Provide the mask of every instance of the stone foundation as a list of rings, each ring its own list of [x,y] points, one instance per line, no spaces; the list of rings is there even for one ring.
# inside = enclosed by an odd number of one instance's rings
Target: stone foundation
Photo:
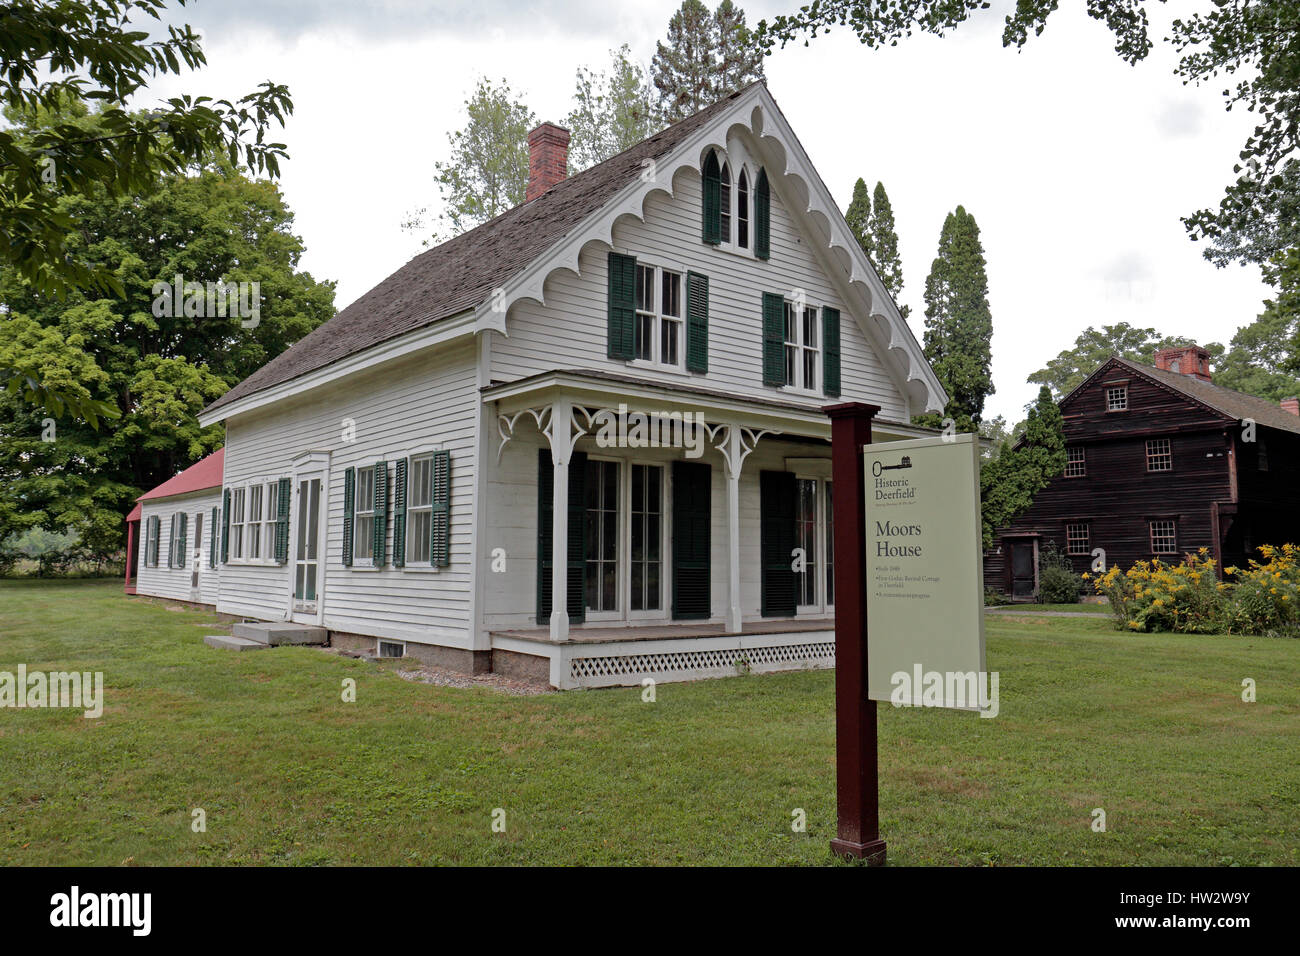
[[[550,686],[550,662],[548,658],[495,648],[491,653],[491,668],[493,672],[512,679],[526,680]]]
[[[492,670],[491,651],[476,651],[405,641],[406,656],[426,664],[470,675],[484,674]],[[344,632],[330,631],[330,646],[343,650],[377,654],[381,638]],[[381,640],[399,640],[385,638]]]

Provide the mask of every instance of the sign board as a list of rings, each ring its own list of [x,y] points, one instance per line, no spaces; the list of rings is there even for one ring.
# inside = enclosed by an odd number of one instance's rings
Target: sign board
[[[986,685],[978,441],[973,433],[870,444],[863,447],[866,539],[867,667],[867,698],[911,706],[940,706],[979,711],[986,701]]]

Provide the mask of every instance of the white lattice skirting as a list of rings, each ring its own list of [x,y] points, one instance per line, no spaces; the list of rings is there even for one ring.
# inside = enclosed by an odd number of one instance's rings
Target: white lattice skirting
[[[527,649],[512,640],[510,649],[551,657],[552,684],[563,689],[639,685],[646,677],[662,683],[737,676],[750,673],[834,668],[835,664],[835,639],[832,631],[805,631],[796,633],[683,638],[629,642],[572,643],[559,645],[537,643]],[[493,642],[504,647],[507,642]]]

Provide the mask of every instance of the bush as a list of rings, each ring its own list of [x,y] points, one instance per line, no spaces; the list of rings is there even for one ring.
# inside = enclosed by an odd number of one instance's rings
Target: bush
[[[1066,604],[1078,603],[1084,584],[1083,578],[1074,572],[1073,566],[1068,557],[1059,551],[1054,541],[1048,541],[1039,553],[1039,603]]]
[[[1266,561],[1250,560],[1248,569],[1224,568],[1224,574],[1236,576],[1235,582],[1219,582],[1215,564],[1204,547],[1197,554],[1188,554],[1182,564],[1166,564],[1158,560],[1137,562],[1127,573],[1115,567],[1092,581],[1096,591],[1108,597],[1117,628],[1144,632],[1213,633],[1300,636],[1300,549],[1290,543],[1280,547],[1264,546],[1259,549]]]

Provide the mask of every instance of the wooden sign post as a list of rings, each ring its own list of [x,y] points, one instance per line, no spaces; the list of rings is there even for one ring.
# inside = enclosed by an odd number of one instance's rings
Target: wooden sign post
[[[871,422],[880,407],[864,403],[843,403],[823,408],[832,421],[832,478],[834,490],[834,562],[836,609],[836,699],[837,837],[831,841],[832,852],[882,865],[886,858],[886,846],[878,831],[878,787],[876,702],[867,698],[866,522],[864,492],[864,446],[871,443]]]

